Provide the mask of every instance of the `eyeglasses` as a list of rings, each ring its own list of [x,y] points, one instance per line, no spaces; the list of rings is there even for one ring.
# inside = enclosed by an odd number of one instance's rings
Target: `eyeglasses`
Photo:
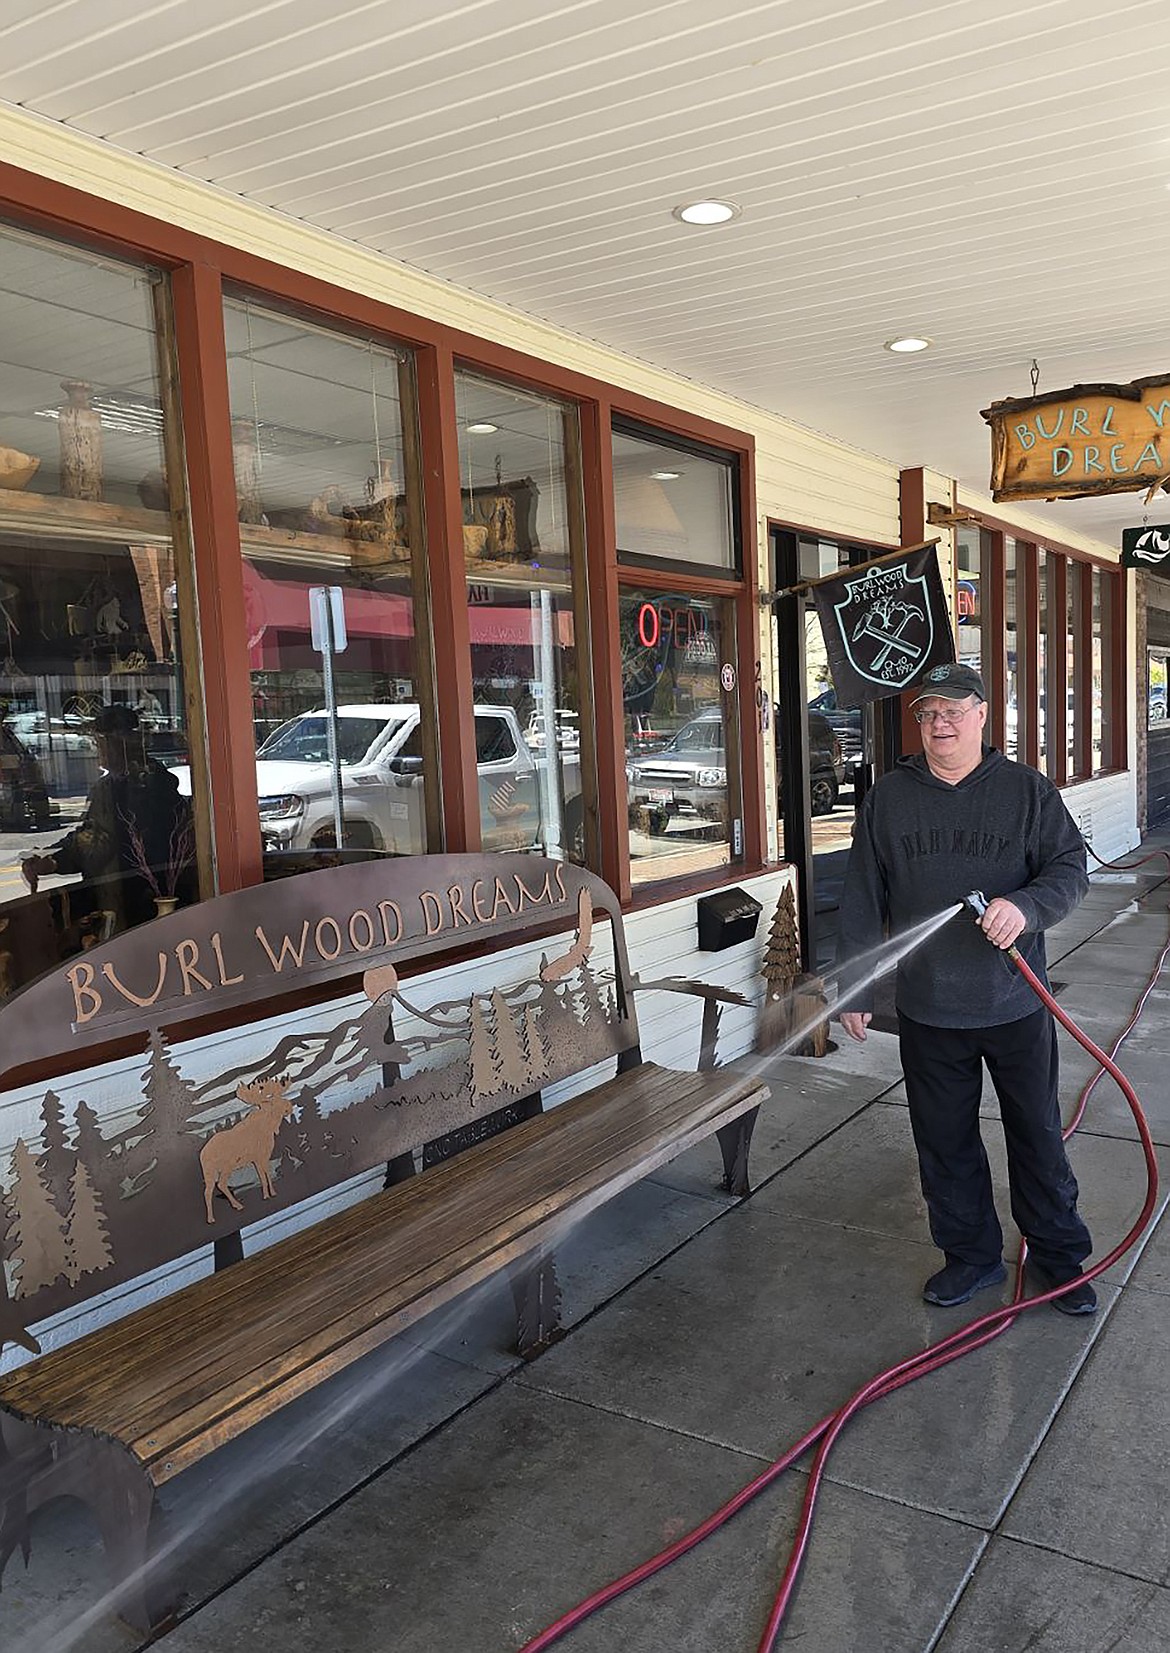
[[[919,725],[932,725],[938,721],[954,727],[962,722],[969,713],[976,710],[976,706],[967,706],[945,709],[930,709],[914,710],[913,715]]]

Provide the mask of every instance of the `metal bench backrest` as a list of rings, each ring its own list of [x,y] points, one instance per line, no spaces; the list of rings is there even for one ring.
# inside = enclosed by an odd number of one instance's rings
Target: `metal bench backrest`
[[[506,1107],[611,1056],[638,1061],[638,1033],[619,906],[608,886],[584,869],[534,856],[425,856],[366,861],[247,889],[171,914],[96,947],[30,985],[0,1008],[0,1079],[64,1049],[75,1070],[114,1039],[142,1039],[146,1057],[133,1116],[112,1126],[81,1095],[68,1118],[56,1093],[45,1092],[39,1141],[16,1141],[0,1221],[0,1341],[27,1341],[26,1327],[450,1133],[483,1128]],[[279,1012],[284,996],[362,974],[365,1005],[302,1011],[295,1029],[222,1073],[184,1072],[169,1044],[194,1019],[229,1012],[242,1024]],[[399,979],[404,968],[457,952],[478,956],[534,939],[542,932],[562,936],[519,981],[422,997]],[[609,918],[613,953],[599,964],[595,922]]]

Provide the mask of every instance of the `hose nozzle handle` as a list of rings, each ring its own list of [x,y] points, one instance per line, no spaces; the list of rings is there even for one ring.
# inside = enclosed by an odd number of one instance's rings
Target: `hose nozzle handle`
[[[982,918],[988,910],[988,901],[984,893],[979,890],[972,890],[963,899],[963,905],[969,908],[977,920]]]

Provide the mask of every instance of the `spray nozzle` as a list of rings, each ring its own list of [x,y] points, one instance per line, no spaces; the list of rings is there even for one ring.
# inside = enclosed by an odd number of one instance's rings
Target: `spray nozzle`
[[[982,919],[988,909],[988,900],[981,890],[973,890],[963,898],[963,905],[969,908],[976,919]]]

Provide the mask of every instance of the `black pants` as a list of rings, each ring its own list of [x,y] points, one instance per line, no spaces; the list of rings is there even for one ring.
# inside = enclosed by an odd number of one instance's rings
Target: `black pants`
[[[1044,1008],[1017,1021],[982,1029],[933,1027],[899,1016],[901,1059],[932,1237],[949,1261],[991,1266],[1002,1256],[1003,1235],[994,1204],[990,1171],[979,1128],[982,1064],[986,1062],[999,1102],[1006,1143],[1012,1215],[1037,1263],[1059,1279],[1075,1272],[1092,1249],[1091,1237],[1077,1210],[1078,1186],[1063,1147],[1058,1099],[1058,1059],[1055,1021]]]

